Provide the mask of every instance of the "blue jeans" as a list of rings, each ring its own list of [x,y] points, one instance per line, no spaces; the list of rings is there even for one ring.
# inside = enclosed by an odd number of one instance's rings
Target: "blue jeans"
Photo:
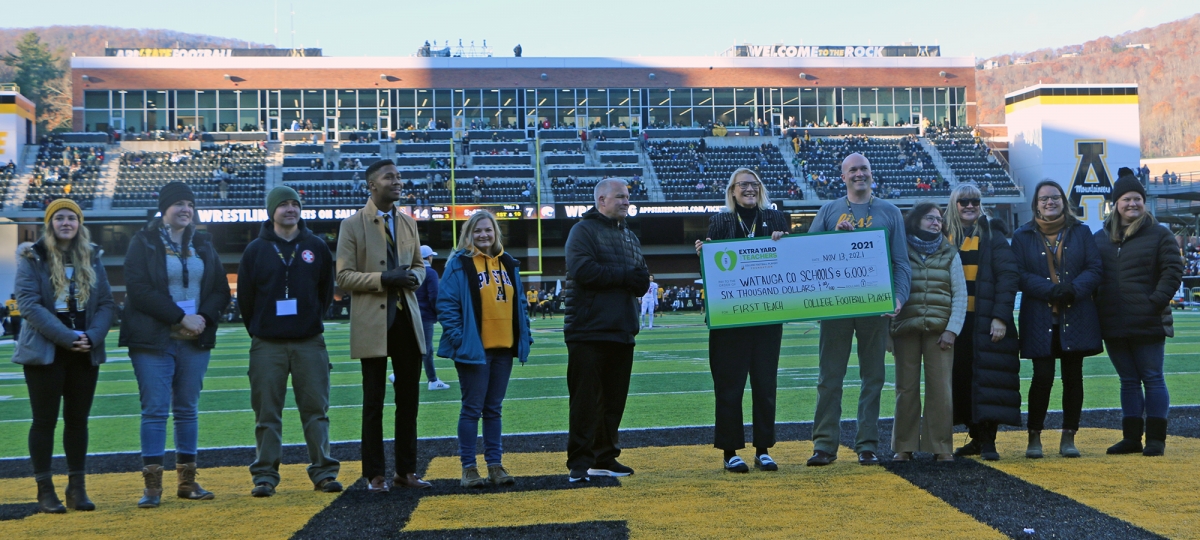
[[[1169,396],[1163,373],[1165,346],[1165,339],[1161,338],[1155,341],[1120,339],[1105,340],[1107,351],[1121,382],[1120,394],[1123,416],[1128,417],[1140,417],[1167,418],[1169,408]]]
[[[476,465],[476,447],[479,419],[483,417],[483,433],[486,463],[490,465],[501,464],[503,451],[501,442],[502,420],[502,402],[505,396],[513,364],[511,352],[507,350],[488,350],[486,354],[487,364],[468,364],[455,362],[462,394],[462,404],[457,431],[463,468]]]
[[[161,457],[165,454],[166,424],[169,415],[174,414],[175,455],[183,454],[196,455],[198,445],[198,406],[203,380],[210,360],[210,350],[199,348],[193,340],[172,340],[165,351],[159,352],[142,349],[131,349],[129,353],[138,383],[142,410],[141,431],[142,457]]]
[[[434,364],[434,356],[435,348],[433,345],[433,335],[435,319],[428,319],[422,318],[424,334],[424,338],[426,346],[426,351],[423,357],[423,365],[429,382],[437,380]]]

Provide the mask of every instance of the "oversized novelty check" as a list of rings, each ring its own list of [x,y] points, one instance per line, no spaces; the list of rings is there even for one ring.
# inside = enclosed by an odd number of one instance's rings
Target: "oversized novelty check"
[[[763,238],[710,241],[704,242],[701,257],[709,329],[769,324],[791,321],[831,319],[883,314],[894,311],[894,293],[887,231],[881,227],[847,232],[825,232],[785,236],[779,241]]]

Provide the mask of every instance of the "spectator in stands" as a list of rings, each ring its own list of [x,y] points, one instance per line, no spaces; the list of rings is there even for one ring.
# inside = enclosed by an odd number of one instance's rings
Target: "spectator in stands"
[[[745,447],[742,401],[748,375],[751,383],[753,408],[753,441],[755,448],[755,466],[766,471],[776,471],[778,467],[767,451],[775,444],[775,402],[782,331],[782,323],[730,329],[717,329],[709,331],[709,358],[716,397],[715,447],[724,450],[723,465],[728,472],[748,473],[749,467],[735,452]],[[741,238],[769,237],[776,242],[790,231],[790,222],[787,214],[772,209],[766,187],[755,172],[742,167],[733,173],[726,188],[726,208],[711,217],[705,241]],[[704,243],[697,239],[695,246],[698,256]]]
[[[65,513],[67,509],[89,511],[96,509],[86,493],[85,479],[88,442],[88,421],[99,373],[99,365],[106,361],[105,340],[113,319],[115,308],[98,246],[91,244],[88,230],[84,228],[82,210],[71,199],[57,199],[45,208],[43,236],[37,243],[25,246],[18,254],[15,287],[19,312],[30,321],[29,328],[18,336],[12,361],[23,366],[32,418],[28,436],[28,445],[37,488],[37,511],[44,513]],[[65,425],[63,436],[68,472],[65,508],[58,498],[52,480],[52,457],[60,404]]]
[[[296,118],[291,122],[290,129],[292,131],[299,131],[301,127],[299,122]]]
[[[167,416],[173,412],[179,498],[210,501],[214,495],[196,483],[198,431],[198,401],[221,313],[230,302],[230,291],[225,272],[208,233],[196,230],[193,220],[195,196],[185,182],[170,182],[160,189],[158,207],[162,217],[152,219],[131,241],[125,258],[126,302],[122,316],[119,346],[127,347],[138,383],[142,412],[141,441],[145,489],[139,508],[156,508],[160,505]]]
[[[1109,197],[1115,209],[1105,218],[1104,228],[1094,234],[1103,265],[1102,282],[1096,290],[1101,332],[1106,350],[1121,381],[1123,439],[1108,449],[1107,454],[1142,453],[1146,456],[1162,456],[1165,450],[1169,407],[1169,396],[1163,372],[1165,337],[1175,337],[1170,302],[1182,283],[1183,267],[1176,240],[1169,229],[1159,226],[1157,221],[1145,208],[1145,189],[1130,169],[1121,169],[1129,174],[1121,176],[1114,185]],[[1142,445],[1143,426],[1146,442]]]
[[[999,460],[995,439],[999,424],[1021,425],[1019,364],[1017,334],[1008,330],[1014,327],[1013,306],[1019,282],[1014,255],[1005,237],[1007,230],[1002,220],[991,220],[982,212],[980,191],[973,184],[959,184],[952,192],[946,218],[946,232],[950,240],[958,249],[958,256],[963,267],[968,289],[967,311],[962,330],[955,341],[953,375],[954,423],[967,425],[971,440],[954,452],[958,456],[980,455],[986,460]]]
[[[334,258],[325,242],[311,233],[300,218],[302,208],[299,194],[290,187],[279,185],[269,193],[266,200],[268,220],[262,223],[259,236],[248,245],[242,256],[238,271],[239,305],[243,322],[252,340],[249,352],[249,374],[252,407],[255,413],[256,459],[249,467],[254,487],[250,494],[255,497],[271,497],[280,481],[279,467],[282,459],[282,413],[286,405],[287,383],[290,376],[310,461],[307,472],[317,491],[328,493],[341,492],[343,485],[336,480],[341,464],[330,456],[328,416],[331,366],[323,334],[322,318],[332,301]]]
[[[1040,434],[1043,428],[1054,378],[1056,358],[1061,358],[1063,391],[1062,395],[1063,427],[1059,453],[1065,457],[1079,457],[1080,453],[1073,441],[1078,429],[1083,400],[1083,359],[1102,352],[1099,320],[1092,294],[1101,283],[1102,264],[1096,243],[1089,228],[1070,210],[1067,197],[1057,182],[1045,179],[1037,185],[1030,203],[1034,218],[1014,232],[1012,244],[1020,275],[1022,296],[1019,320],[1022,357],[1032,359],[1033,376],[1028,395],[1028,418],[1029,440],[1026,455],[1029,459],[1043,456]],[[1070,331],[1062,331],[1070,324]]]
[[[883,227],[888,231],[895,296],[895,311],[882,317],[871,316],[821,321],[818,395],[813,432],[815,454],[807,461],[810,466],[828,465],[835,460],[840,441],[840,422],[843,384],[851,348],[852,336],[857,340],[861,388],[855,449],[861,465],[878,465],[878,425],[879,401],[885,376],[884,360],[889,322],[908,299],[911,270],[908,263],[908,250],[903,218],[895,206],[874,196],[870,187],[872,176],[869,160],[861,154],[851,153],[841,162],[842,178],[846,185],[847,195],[822,205],[808,232],[834,231],[852,231],[859,228]]]
[[[415,220],[397,210],[395,203],[399,200],[402,180],[393,162],[385,159],[376,162],[365,172],[371,196],[363,208],[342,222],[338,238],[337,283],[341,289],[353,292],[354,300],[351,305],[351,358],[361,358],[363,378],[363,475],[368,481],[368,492],[383,493],[388,491],[382,427],[388,355],[392,358],[396,388],[414,388],[419,382],[422,357],[426,347],[415,291],[426,278]],[[392,484],[401,487],[423,489],[432,486],[416,475],[418,393],[414,392],[397,392],[396,399],[394,452],[396,473]]]
[[[525,302],[520,301],[521,284],[517,261],[504,252],[498,224],[490,212],[482,210],[472,215],[463,227],[459,240],[461,249],[452,254],[446,265],[444,286],[438,294],[437,309],[444,333],[437,355],[454,360],[462,390],[462,404],[458,424],[459,452],[463,468],[461,483],[462,487],[481,487],[487,482],[497,485],[513,484],[514,480],[502,464],[502,404],[506,391],[514,357],[525,363],[532,342]],[[486,480],[480,476],[476,462],[476,449],[479,421],[482,416],[487,474]]]
[[[941,211],[934,202],[916,204],[905,220],[908,239],[908,254],[912,275],[910,299],[893,321],[891,332],[894,342],[896,389],[895,423],[891,446],[895,453],[894,461],[911,461],[916,451],[930,451],[938,462],[954,462],[952,451],[953,410],[951,397],[953,356],[952,347],[961,331],[966,314],[968,293],[962,265],[955,247],[943,234]],[[921,402],[922,364],[924,368],[924,408]]]

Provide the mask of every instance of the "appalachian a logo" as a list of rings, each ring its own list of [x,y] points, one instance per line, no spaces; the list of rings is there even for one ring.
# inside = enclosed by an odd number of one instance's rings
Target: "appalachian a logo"
[[[1084,222],[1092,211],[1092,201],[1096,201],[1098,213],[1102,208],[1105,200],[1112,190],[1112,181],[1105,160],[1107,152],[1107,140],[1075,140],[1077,163],[1067,195],[1072,208],[1083,207]]]

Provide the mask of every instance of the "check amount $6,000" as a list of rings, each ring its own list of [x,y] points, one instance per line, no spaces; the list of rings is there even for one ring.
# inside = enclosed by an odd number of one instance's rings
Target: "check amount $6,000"
[[[709,305],[709,324],[711,328],[765,324],[776,322],[850,317],[890,312],[893,308],[890,260],[885,229],[868,229],[851,232],[835,232],[787,236],[779,241],[761,240],[737,240],[706,243],[702,252],[705,290]]]

